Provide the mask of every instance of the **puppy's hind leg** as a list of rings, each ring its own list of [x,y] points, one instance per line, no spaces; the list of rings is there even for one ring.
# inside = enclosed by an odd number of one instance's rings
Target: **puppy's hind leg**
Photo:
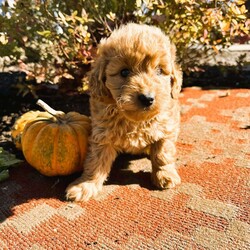
[[[151,148],[150,156],[152,164],[152,176],[151,174],[152,181],[157,187],[161,189],[172,188],[181,183],[181,179],[176,169],[175,162],[175,156],[176,152],[175,143],[171,140],[165,139],[157,142],[152,145]]]
[[[108,176],[110,172],[113,163],[117,155],[116,151],[110,144],[104,145],[98,145],[93,142],[90,146],[90,150],[85,161],[83,175],[75,181],[69,185],[66,191],[66,199],[74,201],[86,201],[97,194],[102,188],[104,182]]]

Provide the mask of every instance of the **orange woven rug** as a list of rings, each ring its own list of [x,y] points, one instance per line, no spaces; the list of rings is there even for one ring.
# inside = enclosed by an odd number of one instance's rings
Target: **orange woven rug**
[[[109,179],[102,192],[97,198],[86,203],[69,203],[64,200],[64,189],[76,176],[53,178],[44,177],[26,164],[11,170],[11,178],[0,184],[0,249],[111,249],[130,250],[143,249],[250,249],[250,235],[249,219],[250,201],[249,192],[250,178],[249,169],[250,135],[249,131],[250,121],[250,91],[245,89],[219,90],[203,90],[195,88],[185,88],[181,96],[182,110],[182,119],[181,132],[178,142],[178,160],[179,172],[182,178],[182,184],[173,190],[161,191],[155,190],[150,184],[150,162],[146,159],[138,159],[127,156],[121,156],[116,162]]]

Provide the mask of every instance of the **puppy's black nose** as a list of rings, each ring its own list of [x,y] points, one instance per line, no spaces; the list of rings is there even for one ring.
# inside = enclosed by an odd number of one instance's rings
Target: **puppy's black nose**
[[[140,102],[144,107],[148,107],[152,105],[154,101],[154,97],[152,95],[148,94],[149,95],[139,94],[138,97],[138,99]]]

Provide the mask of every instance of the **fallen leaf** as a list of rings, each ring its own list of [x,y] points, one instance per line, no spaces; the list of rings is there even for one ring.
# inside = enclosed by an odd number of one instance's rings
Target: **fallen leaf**
[[[12,154],[5,150],[1,147],[0,148],[0,182],[7,179],[9,176],[9,172],[8,168],[9,168],[17,164],[22,162],[22,160],[16,158],[14,154]]]

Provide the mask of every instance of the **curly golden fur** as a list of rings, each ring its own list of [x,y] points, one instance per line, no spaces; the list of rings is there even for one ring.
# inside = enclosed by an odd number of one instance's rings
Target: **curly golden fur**
[[[108,39],[103,39],[99,46],[99,53],[90,73],[89,77],[90,99],[92,123],[92,133],[89,140],[90,144],[89,151],[85,162],[83,175],[69,186],[66,191],[67,199],[78,201],[86,201],[99,192],[111,169],[112,164],[119,153],[124,152],[134,154],[148,153],[152,163],[152,181],[159,189],[171,188],[180,183],[180,179],[175,166],[175,155],[176,151],[175,144],[179,132],[180,114],[178,95],[181,89],[182,79],[182,73],[175,61],[175,47],[170,42],[168,37],[159,29],[155,27],[130,23],[114,31]]]

